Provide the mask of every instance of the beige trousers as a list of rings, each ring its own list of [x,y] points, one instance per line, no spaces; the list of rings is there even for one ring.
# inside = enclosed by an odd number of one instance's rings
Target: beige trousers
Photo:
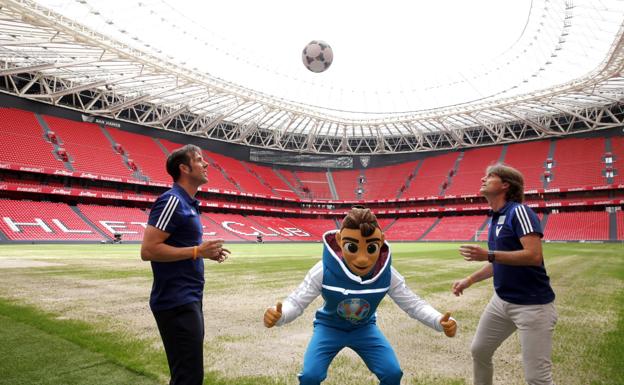
[[[474,385],[492,385],[493,379],[493,370],[492,357],[497,348],[516,330],[518,330],[521,345],[525,380],[530,385],[553,385],[551,356],[553,331],[557,320],[557,315],[554,302],[542,305],[518,305],[507,302],[498,297],[495,293],[482,314],[471,347],[473,362]]]

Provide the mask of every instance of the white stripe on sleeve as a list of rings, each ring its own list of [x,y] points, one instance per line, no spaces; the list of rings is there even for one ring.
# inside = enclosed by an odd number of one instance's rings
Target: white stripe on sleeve
[[[528,216],[528,215],[524,206],[521,205],[516,207],[516,214],[522,226],[523,230],[523,235],[525,235],[533,232],[533,228]]]
[[[163,210],[155,227],[159,228],[161,230],[165,231],[166,228],[180,200],[176,196],[171,196],[168,201]]]
[[[527,233],[527,227],[525,222],[524,219],[520,213],[520,209],[519,211],[520,206],[519,206],[515,208],[515,211],[516,217],[520,224],[522,228],[523,235],[526,235]]]
[[[523,214],[526,219],[528,226],[529,231],[530,233],[535,231],[535,230],[532,225],[532,223],[528,214],[525,206],[520,206]]]
[[[518,209],[519,205],[514,211],[516,213],[516,217],[522,228],[522,235],[525,235],[526,233],[526,226],[522,217]]]

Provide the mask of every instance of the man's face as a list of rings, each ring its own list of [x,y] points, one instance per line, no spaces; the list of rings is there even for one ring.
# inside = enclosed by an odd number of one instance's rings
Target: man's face
[[[208,163],[204,161],[201,152],[193,152],[189,154],[190,158],[190,167],[189,178],[195,181],[200,185],[206,183],[208,180],[207,169]]]
[[[336,234],[336,239],[342,250],[344,259],[347,265],[352,272],[359,276],[366,276],[373,268],[377,262],[384,240],[384,236],[380,229],[376,228],[373,234],[367,237],[363,237],[359,229],[351,229],[345,228]]]
[[[503,182],[501,178],[497,174],[490,173],[481,179],[482,184],[480,190],[481,195],[486,196],[494,196],[503,193],[505,193],[509,186],[508,182]]]

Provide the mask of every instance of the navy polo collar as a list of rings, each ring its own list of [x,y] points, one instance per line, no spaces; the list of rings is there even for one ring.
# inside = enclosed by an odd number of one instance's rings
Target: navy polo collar
[[[178,184],[174,183],[172,187],[188,204],[192,205],[196,205],[200,202],[198,200],[190,196],[187,191]]]

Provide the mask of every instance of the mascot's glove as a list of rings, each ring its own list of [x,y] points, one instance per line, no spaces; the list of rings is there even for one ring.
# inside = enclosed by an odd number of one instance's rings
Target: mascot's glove
[[[454,337],[456,333],[457,329],[457,324],[455,320],[454,319],[450,319],[450,312],[446,312],[442,318],[440,319],[440,323],[444,330],[445,335],[448,337]],[[265,321],[266,319],[266,314],[265,316]],[[265,323],[266,325],[266,320]]]
[[[264,314],[264,323],[265,327],[270,328],[274,326],[278,322],[282,315],[282,303],[278,301],[276,307],[273,307],[267,308]]]

